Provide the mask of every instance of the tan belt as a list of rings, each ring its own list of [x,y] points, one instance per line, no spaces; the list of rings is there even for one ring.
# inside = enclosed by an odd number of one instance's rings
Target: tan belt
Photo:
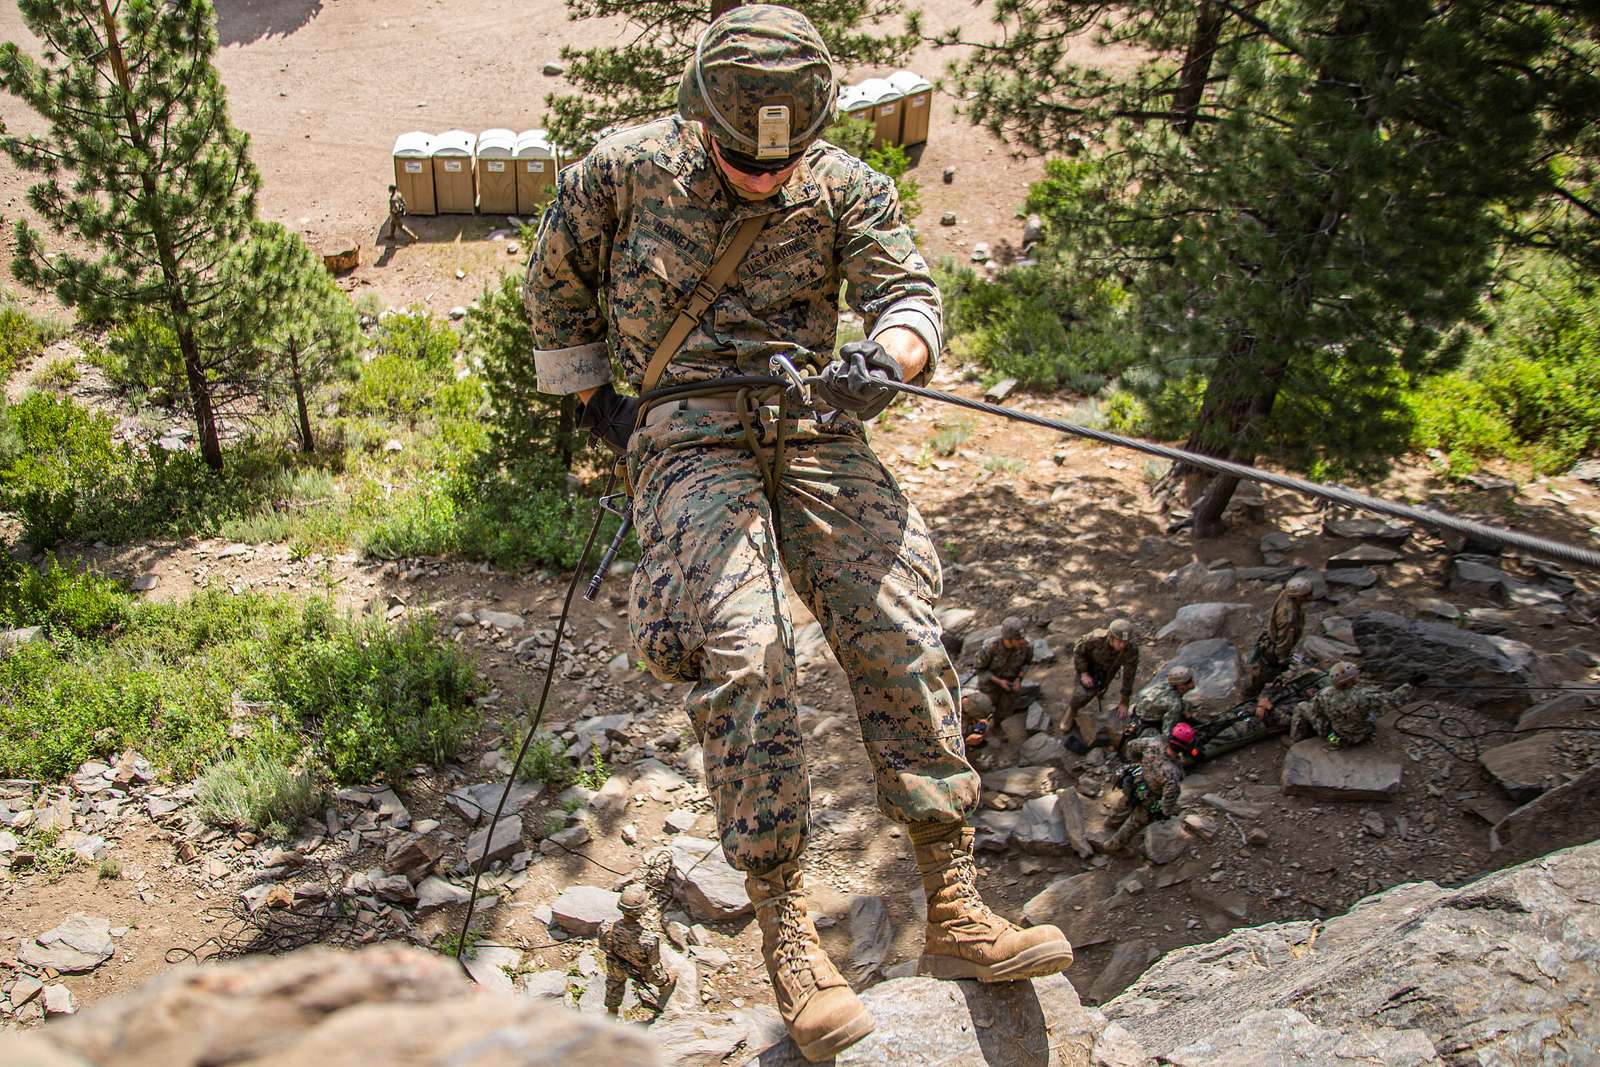
[[[703,411],[732,412],[738,409],[737,397],[733,395],[728,396],[694,397],[677,400],[664,401],[653,406],[647,411],[643,423],[644,427],[650,427],[679,411]]]

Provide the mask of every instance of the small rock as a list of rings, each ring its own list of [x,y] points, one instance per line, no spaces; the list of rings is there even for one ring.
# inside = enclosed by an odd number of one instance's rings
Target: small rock
[[[737,918],[750,914],[753,908],[744,884],[744,876],[727,863],[720,845],[715,842],[681,834],[672,840],[669,879],[674,898],[685,907],[694,920],[709,922]]]
[[[1374,811],[1368,811],[1363,816],[1361,825],[1364,831],[1371,836],[1379,838],[1385,837],[1387,833],[1386,825],[1382,815]]]
[[[466,861],[475,866],[481,862],[486,864],[505,859],[521,849],[522,820],[515,816],[502,818],[492,829],[486,826],[470,835],[466,848]]]
[[[970,257],[971,261],[977,263],[984,263],[989,261],[991,257],[990,247],[987,242],[978,242],[974,246],[971,252]]]
[[[664,825],[668,831],[674,833],[684,833],[692,829],[699,817],[699,813],[689,809],[676,809],[665,816]]]
[[[132,582],[130,587],[133,592],[147,592],[156,588],[159,583],[159,576],[151,573],[138,576]]]
[[[940,217],[940,224],[943,226],[955,226],[958,221],[957,213],[953,211],[944,211]]]
[[[548,836],[540,845],[540,854],[545,855],[553,855],[559,853],[572,853],[591,841],[591,833],[586,825],[580,823]]]
[[[417,887],[417,897],[416,910],[419,915],[443,907],[465,904],[471,895],[468,889],[454,884],[436,876],[431,876],[423,879]]]
[[[465,317],[467,310],[464,306],[454,306],[449,309],[448,316],[451,321],[459,321]]]
[[[620,918],[621,913],[617,906],[621,894],[589,885],[577,885],[566,888],[551,906],[552,924],[572,935],[588,937],[597,934],[602,923]]]
[[[944,184],[953,184],[956,176],[956,167],[952,165],[944,168],[942,172],[942,179]]]
[[[111,937],[109,920],[77,912],[56,927],[39,935],[37,939],[23,942],[18,953],[19,960],[37,967],[48,967],[65,974],[81,974],[94,970],[114,954],[115,947]]]
[[[550,61],[543,64],[541,69],[544,76],[551,77],[556,77],[564,75],[565,69],[564,65],[558,62]]]
[[[75,1014],[78,1008],[72,993],[66,986],[56,983],[43,986],[43,1005],[45,1016],[49,1017]]]

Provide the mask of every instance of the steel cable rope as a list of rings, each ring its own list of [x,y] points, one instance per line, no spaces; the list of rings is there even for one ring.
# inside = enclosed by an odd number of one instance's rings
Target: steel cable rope
[[[1508,546],[1571,563],[1600,570],[1600,551],[1454,516],[1431,509],[1393,502],[1342,488],[1325,485],[1237,463],[997,405],[915,385],[884,380],[884,384],[896,391],[1084,438],[1120,448],[1129,449],[1239,479],[1258,482],[1340,504],[1462,534],[1474,540]],[[802,380],[808,385],[820,379],[814,377]]]

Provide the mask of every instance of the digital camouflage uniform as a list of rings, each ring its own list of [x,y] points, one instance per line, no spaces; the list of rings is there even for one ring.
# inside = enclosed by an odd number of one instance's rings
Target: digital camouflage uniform
[[[386,239],[396,239],[402,231],[415,239],[416,235],[406,226],[404,221],[408,212],[407,205],[403,194],[396,189],[389,194],[389,221]]]
[[[1297,742],[1308,737],[1323,737],[1333,748],[1364,744],[1374,736],[1379,718],[1387,711],[1398,708],[1407,702],[1412,690],[1408,685],[1388,693],[1372,686],[1356,684],[1345,688],[1329,685],[1310,700],[1295,709],[1290,727],[1290,740]]]
[[[1121,702],[1131,703],[1139,661],[1139,649],[1136,637],[1130,637],[1120,653],[1110,647],[1110,636],[1106,628],[1099,628],[1079,638],[1074,645],[1075,690],[1070,702],[1069,715],[1074,720],[1076,729],[1085,744],[1093,745],[1101,727],[1096,711],[1088,706],[1107,690],[1118,672],[1122,671]],[[1095,688],[1086,688],[1080,678],[1086,672],[1096,680]]]
[[[1255,699],[1263,689],[1289,667],[1294,652],[1302,637],[1305,624],[1304,605],[1285,588],[1277,596],[1269,614],[1266,628],[1259,636],[1249,659],[1249,676],[1243,696],[1247,699]]]
[[[1019,682],[1033,659],[1032,643],[1024,639],[1018,647],[1007,647],[1002,635],[995,635],[985,640],[974,663],[977,672],[976,685],[995,704],[994,720],[995,726],[1012,713],[1022,694],[1002,687],[996,683],[995,678],[1011,682]]]
[[[1164,679],[1149,690],[1131,709],[1128,729],[1115,742],[1124,758],[1131,759],[1130,751],[1133,740],[1149,737],[1165,738],[1179,721],[1185,721],[1191,712],[1184,700],[1184,695]]]
[[[680,410],[632,435],[628,463],[641,559],[631,581],[630,632],[642,658],[659,678],[691,682],[687,709],[704,749],[706,774],[727,859],[740,870],[760,873],[797,858],[806,838],[809,790],[797,712],[792,624],[783,583],[786,574],[817,620],[850,680],[882,810],[901,824],[960,824],[979,802],[979,779],[965,760],[955,678],[933,609],[942,585],[939,562],[922,518],[871,451],[857,419],[801,417],[788,424],[776,522],[757,463],[733,412]],[[841,281],[871,336],[894,324],[914,329],[934,356],[940,351],[940,296],[902,219],[892,181],[824,141],[813,144],[779,194],[753,203],[730,194],[708,155],[698,126],[672,116],[614,133],[560,177],[557,197],[542,221],[525,288],[541,390],[568,394],[610,382],[612,353],[635,386],[679,306],[745,216],[774,211],[743,263],[671,363],[663,384],[767,372],[771,354],[832,353]],[[761,418],[758,443],[771,457],[773,419]]]
[[[632,978],[636,984],[647,986],[658,996],[665,994],[674,983],[662,964],[659,935],[647,929],[634,915],[624,914],[623,918],[607,921],[600,926],[598,944],[606,959],[605,1008],[614,1015],[624,1000],[626,979]]]
[[[1142,777],[1143,795],[1132,802],[1130,813],[1108,843],[1108,848],[1113,851],[1121,850],[1153,820],[1175,817],[1179,814],[1183,773],[1181,767],[1169,756],[1165,739],[1160,737],[1145,737],[1129,743],[1127,747],[1131,758],[1137,759]]]

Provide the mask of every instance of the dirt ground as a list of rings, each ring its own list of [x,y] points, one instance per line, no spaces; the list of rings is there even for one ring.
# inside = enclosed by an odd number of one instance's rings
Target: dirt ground
[[[536,126],[543,94],[562,84],[539,73],[561,45],[619,33],[620,27],[569,23],[555,0],[516,5],[478,0],[219,0],[223,71],[236,123],[251,133],[264,181],[262,210],[326,247],[359,242],[365,260],[348,282],[393,304],[420,303],[437,311],[466,302],[520,257],[488,237],[502,219],[414,219],[421,243],[392,250],[378,244],[393,136],[402,130]],[[1257,565],[1259,537],[1270,530],[1320,530],[1321,516],[1305,503],[1269,491],[1263,517],[1199,547],[1163,531],[1138,456],[922,405],[895,415],[874,436],[879,450],[927,517],[946,564],[945,605],[976,608],[979,627],[1021,613],[1058,653],[1039,673],[1051,712],[1063,710],[1074,635],[1126,613],[1148,640],[1182,603],[1160,578],[1196,558]],[[1478,767],[1390,731],[1379,744],[1407,765],[1401,797],[1385,805],[1315,803],[1277,795],[1282,748],[1270,742],[1220,760],[1189,786],[1258,805],[1268,845],[1252,846],[1217,812],[1215,837],[1194,842],[1191,860],[1153,870],[1135,860],[1009,854],[986,859],[985,895],[1010,917],[1055,877],[1104,867],[1107,937],[1082,951],[1072,978],[1087,993],[1120,943],[1154,954],[1242,925],[1340,911],[1373,890],[1415,878],[1454,882],[1493,866],[1483,821],[1467,803],[1494,790]],[[84,1004],[143,981],[213,935],[218,919],[206,909],[237,896],[253,846],[223,836],[191,859],[178,854],[179,835],[136,815],[113,843],[123,877],[101,882],[91,864],[52,882],[31,875],[0,881],[0,973],[7,971],[19,943],[81,909],[128,928],[110,965],[65,982]],[[291,560],[285,548],[198,542],[86,551],[87,558],[114,575],[157,575],[156,598],[180,598],[207,584],[307,592],[330,588],[344,605],[435,609],[446,616],[483,606],[526,613],[530,626],[548,626],[563,587],[560,575],[504,573],[478,564],[359,560],[351,556]],[[830,952],[848,959],[850,896],[875,893],[886,898],[894,938],[888,964],[915,959],[921,940],[919,892],[904,836],[877,813],[843,675],[828,661],[805,671],[814,801],[812,880]],[[924,182],[921,239],[930,259],[1021,234],[1014,210],[1041,163],[1013,160],[1001,145],[953,117],[955,100],[937,95],[933,136],[912,173]],[[710,807],[697,781],[686,791],[629,807],[639,843],[627,845],[615,826],[599,826],[585,854],[537,858],[489,915],[494,939],[527,948],[535,968],[566,968],[592,948],[582,941],[553,945],[537,910],[572,881],[612,886],[663,841],[666,814],[684,806],[699,813],[695,832],[711,833]],[[627,647],[617,580],[596,605],[579,607],[572,631],[580,650],[556,694],[550,720],[566,724],[595,706],[639,708],[640,739],[682,731],[681,692],[638,673],[608,674],[604,664]],[[1561,478],[1527,486],[1513,516],[1519,526],[1580,540],[1600,521],[1600,498],[1591,486]],[[732,962],[704,977],[713,1006],[768,1002],[753,925],[736,922],[710,931]],[[1439,593],[1444,556],[1432,540],[1417,537],[1361,603],[1379,607]],[[475,759],[498,744],[499,724],[490,721],[471,760],[398,786],[414,817],[439,817],[459,836],[465,827],[439,803],[440,790],[496,777]],[[497,719],[534,692],[538,664],[518,661],[510,638],[465,628],[460,634],[503,695]],[[1596,645],[1594,632],[1520,617],[1508,632],[1545,652]],[[979,23],[986,8],[955,0],[924,4],[930,30]],[[1232,598],[1252,605],[1229,635],[1246,646],[1275,590],[1248,582]],[[926,450],[934,431],[966,419],[972,436],[949,458]],[[0,202],[7,217],[23,212],[24,178],[0,166]],[[1317,566],[1340,545],[1307,535],[1291,560]],[[1435,489],[1422,467],[1400,472],[1388,488],[1425,494]],[[1063,417],[1072,409],[1066,399],[1016,397],[1024,408]],[[981,758],[990,767],[1015,763],[1014,749],[997,742]],[[15,8],[0,8],[0,39],[22,36]],[[423,940],[459,918],[453,909],[421,922]],[[1150,647],[1141,684],[1176,644]],[[928,51],[913,66],[933,76],[945,57]],[[34,120],[10,101],[5,117],[19,131]],[[939,384],[975,393],[948,371]],[[944,210],[958,212],[957,227],[937,225]],[[535,825],[550,808],[548,797],[526,821]],[[1307,632],[1331,609],[1319,603]]]

